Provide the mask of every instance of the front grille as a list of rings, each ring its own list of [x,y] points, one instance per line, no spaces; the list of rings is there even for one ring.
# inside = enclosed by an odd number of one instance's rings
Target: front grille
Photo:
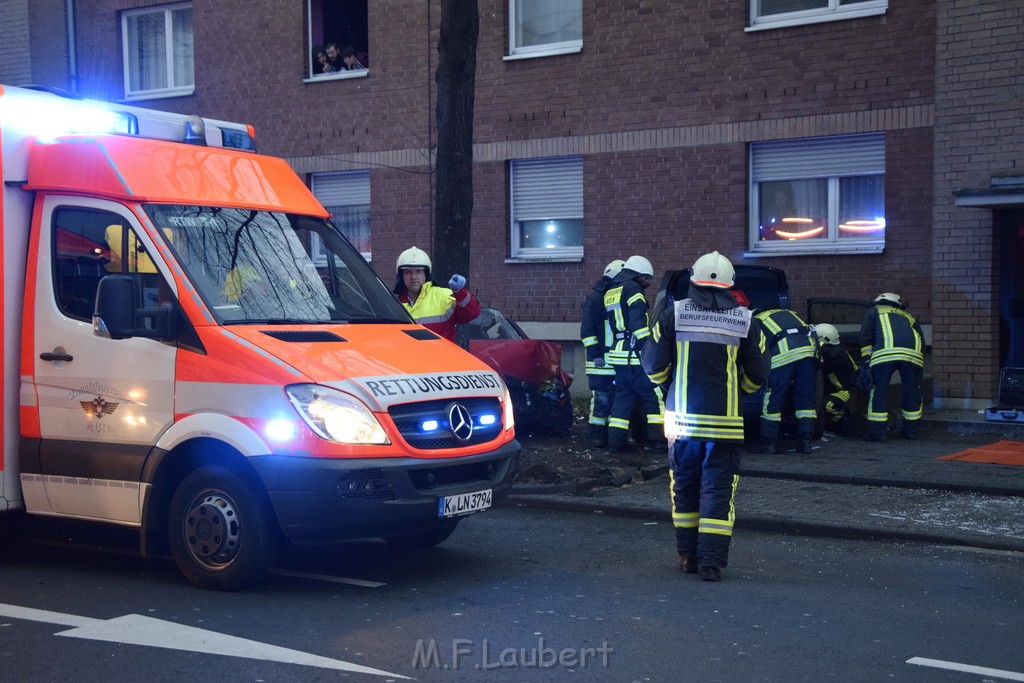
[[[403,439],[413,448],[422,450],[459,448],[488,442],[494,439],[501,433],[503,415],[500,400],[492,397],[476,397],[455,400],[447,399],[391,406],[388,411]],[[453,403],[461,404],[469,411],[474,427],[471,437],[464,441],[453,436],[449,422],[449,412]],[[489,425],[482,425],[480,421],[484,415],[494,416],[494,423]],[[435,420],[437,424],[436,429],[428,430],[424,429],[424,424]]]
[[[410,479],[417,490],[424,491],[439,487],[468,484],[476,482],[484,484],[492,480],[502,461],[481,462],[458,465],[448,465],[444,467],[419,469],[410,471]]]

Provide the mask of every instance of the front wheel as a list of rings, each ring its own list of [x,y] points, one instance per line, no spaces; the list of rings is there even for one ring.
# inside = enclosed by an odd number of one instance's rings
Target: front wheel
[[[275,540],[269,511],[252,485],[225,469],[218,467],[203,467],[189,474],[178,487],[172,499],[168,523],[169,541],[173,556],[180,571],[189,581],[199,587],[218,590],[230,590],[250,585],[263,577],[274,561]]]
[[[437,527],[421,532],[387,537],[383,538],[388,544],[398,549],[413,550],[421,550],[433,547],[441,543],[451,536],[458,524],[459,519],[451,519],[440,523]]]

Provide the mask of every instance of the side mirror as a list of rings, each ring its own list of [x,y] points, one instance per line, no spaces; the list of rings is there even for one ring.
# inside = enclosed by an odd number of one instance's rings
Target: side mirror
[[[135,336],[159,339],[169,339],[173,337],[174,310],[172,305],[166,304],[157,307],[137,308],[134,303],[140,300],[137,291],[138,283],[129,275],[108,275],[101,279],[97,289],[96,303],[93,319],[94,335],[117,339],[127,339]]]

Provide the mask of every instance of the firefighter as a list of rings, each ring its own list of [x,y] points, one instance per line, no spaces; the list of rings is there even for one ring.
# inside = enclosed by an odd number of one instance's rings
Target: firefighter
[[[771,360],[771,368],[764,397],[760,425],[762,453],[772,454],[776,452],[776,444],[780,431],[783,409],[789,396],[793,399],[800,453],[808,454],[812,452],[811,444],[817,419],[815,400],[819,363],[816,344],[811,336],[812,329],[792,309],[762,309],[756,314],[767,340],[767,347]]]
[[[826,395],[824,399],[824,411],[827,429],[837,434],[842,434],[845,415],[856,380],[857,364],[845,346],[841,345],[838,330],[832,324],[822,323],[814,327],[819,346],[818,351],[820,357]]]
[[[681,571],[697,574],[705,581],[717,581],[727,564],[735,514],[734,497],[739,478],[740,455],[738,446],[745,438],[740,394],[755,392],[767,378],[770,364],[761,344],[761,332],[748,308],[739,304],[728,290],[734,285],[734,268],[728,259],[715,251],[700,257],[693,265],[687,298],[665,308],[653,325],[651,339],[644,350],[643,367],[652,382],[667,387],[664,427],[669,444],[672,514]]]
[[[615,450],[625,450],[628,446],[630,419],[636,403],[640,404],[644,412],[647,430],[648,448],[654,448],[662,441],[664,405],[659,391],[650,381],[641,366],[640,351],[650,333],[648,315],[649,306],[643,291],[653,282],[653,268],[646,257],[635,255],[628,258],[605,292],[603,299],[606,316],[612,336],[612,345],[608,352],[608,362],[613,366],[615,374],[615,392],[608,420],[608,444]]]
[[[396,261],[397,280],[393,291],[403,305],[417,322],[452,342],[456,340],[456,325],[474,320],[480,313],[480,304],[466,287],[466,278],[458,273],[451,276],[447,289],[434,284],[430,279],[431,260],[423,250],[413,246],[401,253]]]
[[[862,361],[870,364],[872,383],[868,400],[867,428],[864,438],[869,441],[885,441],[888,416],[889,385],[894,371],[900,374],[902,419],[901,437],[915,440],[918,436],[918,425],[923,409],[921,386],[923,371],[923,335],[919,324],[915,317],[906,312],[899,296],[888,291],[876,297],[874,305],[866,314],[861,333]]]
[[[591,393],[590,411],[588,421],[588,433],[591,447],[604,448],[608,443],[608,417],[614,394],[615,371],[608,361],[608,353],[612,344],[611,332],[604,309],[603,296],[612,281],[621,270],[625,262],[619,258],[606,265],[603,276],[593,286],[593,290],[585,299],[582,309],[580,335],[586,355],[585,371]]]

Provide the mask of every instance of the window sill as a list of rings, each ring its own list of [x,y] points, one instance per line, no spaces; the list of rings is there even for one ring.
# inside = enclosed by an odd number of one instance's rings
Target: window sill
[[[185,97],[194,95],[195,91],[194,87],[179,89],[130,93],[120,100],[126,102],[150,100]]]
[[[583,262],[583,255],[578,256],[540,257],[518,257],[506,258],[504,261],[505,264],[530,264],[553,263],[579,263]]]
[[[751,32],[829,22],[846,20],[863,17],[883,15],[887,12],[887,2],[880,6],[863,7],[837,12],[832,12],[774,19],[768,18],[761,18],[755,19],[753,25],[746,27],[744,32]]]
[[[795,256],[820,256],[843,255],[867,255],[880,254],[884,252],[884,244],[870,244],[872,245],[852,246],[808,247],[798,248],[750,250],[744,252],[742,257],[755,259],[762,258],[773,258]]]
[[[582,41],[575,43],[561,44],[550,46],[545,46],[538,48],[521,49],[503,57],[503,61],[513,61],[568,54],[580,53],[582,50]]]
[[[329,81],[353,79],[358,78],[363,78],[367,77],[369,73],[369,69],[362,69],[343,72],[319,75],[303,79],[303,83],[313,83]]]

